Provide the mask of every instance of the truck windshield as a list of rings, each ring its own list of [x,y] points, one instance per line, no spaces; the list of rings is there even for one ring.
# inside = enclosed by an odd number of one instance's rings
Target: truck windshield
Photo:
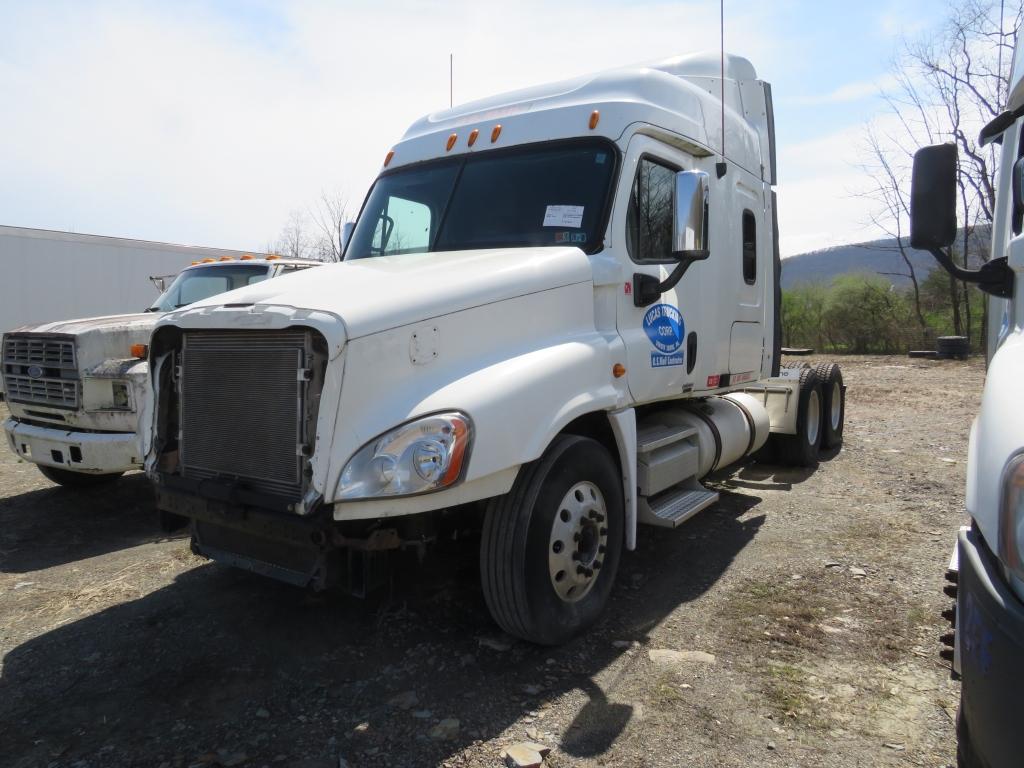
[[[270,266],[263,264],[240,264],[236,264],[189,268],[181,272],[165,291],[159,296],[149,310],[155,312],[168,312],[206,298],[265,280],[269,276]]]
[[[380,176],[369,194],[345,255],[346,260],[397,254],[506,247],[572,245],[591,253],[601,249],[604,222],[617,160],[616,149],[603,140],[580,140],[459,156],[397,170]]]

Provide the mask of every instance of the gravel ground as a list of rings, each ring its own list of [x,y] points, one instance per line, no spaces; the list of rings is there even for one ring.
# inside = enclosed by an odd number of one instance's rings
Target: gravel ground
[[[282,766],[289,768],[352,766],[497,766],[503,749],[522,740],[550,745],[549,766],[945,766],[954,763],[953,718],[959,691],[938,656],[943,572],[961,522],[968,428],[982,390],[983,364],[873,357],[841,360],[849,390],[845,447],[812,472],[751,463],[712,479],[723,502],[673,532],[642,528],[637,552],[626,554],[606,617],[593,632],[559,649],[539,648],[502,636],[487,616],[477,576],[475,541],[449,542],[420,568],[402,567],[382,595],[367,601],[303,592],[192,557],[185,538],[160,534],[147,481],[137,472],[108,487],[71,492],[55,486],[4,448],[0,457],[0,764],[12,766]]]

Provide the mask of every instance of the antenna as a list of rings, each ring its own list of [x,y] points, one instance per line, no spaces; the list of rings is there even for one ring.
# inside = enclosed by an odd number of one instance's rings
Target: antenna
[[[725,159],[725,88],[724,65],[724,0],[720,0],[720,92],[721,114],[721,161],[716,164],[716,173],[718,178],[722,178],[726,174],[727,166]]]
[[[453,53],[450,53],[450,109],[453,105]]]

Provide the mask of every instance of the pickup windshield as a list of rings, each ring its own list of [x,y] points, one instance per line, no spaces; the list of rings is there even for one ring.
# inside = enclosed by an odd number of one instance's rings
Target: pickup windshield
[[[581,140],[464,155],[403,168],[381,175],[368,195],[345,256],[346,260],[397,254],[506,247],[573,245],[591,253],[601,249],[606,211],[617,161],[614,146],[602,140]]]
[[[161,294],[148,310],[154,312],[167,312],[224,292],[247,286],[265,280],[269,276],[271,267],[266,264],[240,264],[235,264],[188,268],[179,274],[166,290]]]

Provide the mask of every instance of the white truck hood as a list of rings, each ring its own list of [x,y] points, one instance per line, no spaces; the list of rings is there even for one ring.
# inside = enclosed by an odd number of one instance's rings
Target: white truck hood
[[[132,344],[148,343],[152,331],[160,316],[156,313],[138,313],[61,321],[17,328],[9,333],[33,333],[47,335],[66,335],[74,337],[78,367],[81,375],[88,375],[99,366],[103,366],[112,361],[129,361]]]
[[[479,306],[555,288],[592,280],[590,260],[576,247],[533,247],[409,254],[353,260],[292,274],[219,295],[166,315],[161,323],[210,326],[218,315],[226,326],[233,325],[224,310],[236,309],[257,310],[262,306],[288,307],[334,315],[344,323],[344,337],[352,339]]]
[[[75,335],[96,330],[130,330],[135,329],[147,331],[152,329],[160,316],[155,313],[137,313],[59,321],[19,327],[9,332],[30,333],[65,334]]]

